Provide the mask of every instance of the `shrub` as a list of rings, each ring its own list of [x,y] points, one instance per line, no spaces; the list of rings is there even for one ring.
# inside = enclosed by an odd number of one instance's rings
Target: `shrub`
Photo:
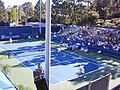
[[[20,84],[20,85],[17,84],[16,86],[18,90],[34,90],[29,87],[26,87]]]
[[[7,64],[5,65],[0,64],[0,67],[5,74],[9,74],[11,70],[11,66]]]

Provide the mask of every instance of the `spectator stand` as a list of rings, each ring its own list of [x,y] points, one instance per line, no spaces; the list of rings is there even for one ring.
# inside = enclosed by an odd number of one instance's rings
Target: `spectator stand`
[[[86,51],[90,50],[88,49],[93,50],[97,52],[100,51],[102,54],[102,52],[110,54],[117,56],[120,56],[120,37],[117,36],[120,36],[120,30],[112,29],[100,28],[94,27],[96,28],[90,28],[86,30],[79,30],[78,32],[74,33],[73,33],[69,31],[67,32],[70,32],[65,35],[61,35],[57,34],[56,37],[53,38],[53,41],[59,43],[61,40],[62,42],[63,43],[68,45],[68,49],[75,50],[75,48],[80,48],[81,50],[81,46],[83,49],[83,45],[85,50],[86,48]]]

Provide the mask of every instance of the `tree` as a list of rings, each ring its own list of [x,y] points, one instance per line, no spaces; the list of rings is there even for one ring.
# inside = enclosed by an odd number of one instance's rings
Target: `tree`
[[[16,10],[13,6],[11,13],[12,13],[12,21],[15,22],[16,22]]]
[[[5,22],[6,21],[5,18],[5,8],[4,3],[0,0],[0,22]]]
[[[23,10],[25,14],[24,20],[23,24],[25,21],[25,25],[27,23],[28,19],[34,16],[34,10],[33,6],[31,2],[24,2],[26,3],[22,4],[22,10]]]
[[[4,64],[0,64],[0,67],[5,74],[10,74],[11,70],[11,66],[7,64],[3,65]]]
[[[8,6],[6,9],[6,22],[8,22],[12,23],[13,22],[12,15],[12,7]]]
[[[18,20],[20,24],[22,21],[24,21],[25,15],[25,11],[24,13],[23,9],[21,5],[19,6],[18,7]]]
[[[110,15],[111,15],[111,11],[110,7],[112,4],[114,0],[94,0],[96,7],[96,11],[100,14],[100,18],[104,19],[104,23],[103,21],[104,24],[107,18],[109,14]]]
[[[40,0],[38,0],[38,1],[35,6],[34,9],[34,18],[36,18],[36,20],[39,20],[40,14]],[[41,19],[42,17],[42,22],[45,21],[45,10],[46,12],[45,8],[45,4],[42,2],[41,6],[42,5],[41,7],[42,13]]]
[[[25,8],[27,8],[29,18],[30,17],[34,15],[34,8],[31,2],[24,2],[26,3],[22,4],[22,7],[25,13]]]
[[[70,13],[69,13],[71,20],[72,18],[72,23],[70,24],[76,24],[76,1],[74,0],[65,0],[69,3],[69,7]]]
[[[6,9],[6,22],[10,22],[10,15],[11,11],[10,13],[8,6]]]
[[[99,17],[99,14],[95,11],[90,11],[88,14],[88,23],[91,25],[95,25]]]

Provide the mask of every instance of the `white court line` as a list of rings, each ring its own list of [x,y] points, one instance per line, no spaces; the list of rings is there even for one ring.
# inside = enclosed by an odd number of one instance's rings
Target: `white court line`
[[[61,82],[63,80],[61,80],[55,76],[51,74],[50,75],[56,79]]]
[[[76,57],[74,56],[74,59],[71,60],[67,60],[62,62],[57,60],[54,60],[60,62],[60,63],[63,63],[63,62],[69,62],[69,61],[73,61],[76,58],[76,59],[80,59],[81,57],[79,55],[77,55],[78,57]],[[69,80],[65,80],[65,81],[61,80],[53,75],[51,74],[51,76],[58,80],[58,81],[61,81],[59,83],[56,84],[53,84],[53,85],[56,85]],[[74,54],[74,53],[71,53],[71,52],[65,53],[65,52],[61,52],[64,53],[64,54],[69,55],[73,57],[72,55],[70,55],[70,54]],[[100,70],[100,69],[97,69],[92,71],[86,74],[88,74]],[[24,57],[20,57],[23,58],[29,62],[28,60],[25,58]],[[95,64],[96,63],[90,62],[89,60],[88,62]],[[22,62],[23,65],[28,68],[26,65],[23,64]],[[82,60],[82,61],[87,61],[87,60]],[[70,80],[75,78],[68,79]],[[10,48],[11,51],[13,52]],[[31,64],[33,64],[30,62]],[[97,66],[98,64],[96,64]],[[9,49],[8,47],[6,46]],[[21,63],[20,61],[18,60]],[[30,68],[29,69],[31,70]],[[100,68],[103,69],[103,68]],[[69,53],[70,53],[70,54]],[[76,55],[76,54],[75,54]],[[13,56],[14,57],[14,56]],[[80,57],[80,58],[79,58]],[[86,57],[85,57],[86,58]],[[89,58],[88,58],[89,59]],[[58,63],[57,63],[58,64]]]
[[[34,56],[42,54],[40,52],[33,54],[20,55],[17,54],[17,52],[15,53],[18,55],[14,56],[16,55],[12,55],[17,58],[27,56],[32,56],[30,55]],[[26,52],[21,52],[24,53]]]
[[[15,59],[24,65],[24,66],[32,71],[34,71],[29,68],[19,60],[17,58]],[[32,64],[30,61],[28,61],[29,60],[23,57],[20,58],[24,58],[22,59],[26,60],[31,63]],[[3,46],[9,49],[7,50],[11,50],[13,52],[11,49],[6,46]],[[7,52],[4,50],[7,54],[9,52]],[[13,55],[12,55],[13,57],[15,56]]]
[[[71,53],[67,55],[69,55],[72,54],[79,56],[74,58],[79,59],[81,59],[82,61],[86,61],[90,63],[92,63],[96,65],[100,65],[98,64],[90,61],[89,60],[95,61],[96,60],[91,59],[87,57],[81,56],[81,57],[78,55],[74,53],[65,51],[62,53],[68,52],[66,53]],[[97,62],[101,63],[100,64],[101,66],[102,62],[98,61],[96,61]],[[88,60],[84,60],[86,59],[84,58],[90,59]],[[66,61],[68,61],[67,59]],[[73,55],[71,55],[71,56],[72,56]],[[80,57],[81,58],[79,58],[79,57]],[[71,60],[70,59],[70,61],[71,61]]]
[[[75,60],[75,58],[74,58],[70,60],[65,60],[61,61],[54,59],[56,58],[51,58],[55,60],[54,61],[60,62],[55,64],[58,64],[71,61]],[[69,55],[73,57],[72,55],[65,53],[61,51],[60,53],[62,53],[66,55]],[[55,65],[54,63],[53,65]],[[55,57],[56,57],[56,56],[55,55]],[[77,59],[78,59],[78,58],[77,57]]]
[[[67,80],[65,80],[55,84],[52,84],[53,86],[58,85],[62,83],[66,82],[70,80],[80,78],[80,77],[74,77],[72,78],[71,78]],[[94,72],[98,71],[102,69],[104,69],[104,67],[102,68],[100,68],[87,73],[84,73],[87,75]],[[82,77],[84,76],[80,76]]]
[[[65,60],[61,61],[54,59],[56,61],[60,63],[52,64],[53,65],[54,65],[66,62],[75,61],[73,60],[78,59],[84,61],[88,61],[86,62],[91,63],[98,66],[102,64],[101,62],[97,61],[95,62],[99,62],[100,64],[95,63],[88,60],[85,60],[86,57],[81,56],[80,58],[80,56],[76,54],[75,55],[79,56],[77,57],[71,55],[69,54],[74,54],[74,53],[69,52],[65,51],[63,52],[61,52],[61,53],[72,56],[73,57],[75,57],[73,59],[64,61]],[[96,60],[94,60],[90,59],[90,60],[94,61]],[[89,59],[88,57],[87,59]],[[66,54],[66,52],[67,52],[67,53]]]
[[[62,83],[67,82],[69,80],[66,80],[59,82],[55,84],[50,83],[54,86],[57,85],[58,85]]]
[[[63,81],[58,78],[51,74],[50,75],[60,82]],[[18,61],[24,65],[24,66],[32,71],[34,70],[32,70],[26,66],[26,65],[21,62],[19,61],[21,60],[15,59]],[[11,50],[13,52],[11,49],[6,46],[3,47],[5,47],[9,50]],[[29,62],[28,60],[23,57],[20,57],[28,61]],[[4,50],[7,54],[9,52],[7,52]],[[14,57],[13,54],[12,56]],[[31,63],[31,62],[30,61],[30,63]]]
[[[93,70],[87,73],[86,73],[86,75],[100,70],[106,68],[105,66],[104,67],[100,66],[100,68]],[[86,57],[83,57],[81,56],[81,59],[82,61],[86,61],[95,65],[97,65],[99,67],[99,64],[96,64],[97,63],[91,62],[92,61],[82,60],[85,59]],[[57,85],[61,83],[64,83],[65,81],[72,80],[72,79],[78,78],[78,77],[74,77],[67,80],[66,80],[63,81],[62,79],[61,82],[55,84],[52,84],[52,85]],[[64,53],[67,52],[66,50],[65,52],[61,52],[65,54],[70,55],[70,54],[74,54],[74,53],[71,53],[72,52]],[[78,57],[74,57],[75,59],[80,59],[79,57],[80,57],[79,55],[76,54],[75,55],[77,55]],[[61,62],[59,61],[60,63],[69,62],[69,60],[63,61],[63,62]],[[102,64],[101,62],[99,62],[101,66]],[[93,59],[90,59],[90,60],[95,61]],[[73,61],[73,60],[70,60],[70,61]],[[59,64],[59,63],[56,63],[56,64]],[[96,62],[98,62],[97,60]],[[55,65],[54,63],[53,65]],[[89,58],[86,58],[89,59]],[[57,60],[54,60],[57,61]],[[70,53],[70,54],[69,53]],[[72,56],[72,55],[71,55]]]

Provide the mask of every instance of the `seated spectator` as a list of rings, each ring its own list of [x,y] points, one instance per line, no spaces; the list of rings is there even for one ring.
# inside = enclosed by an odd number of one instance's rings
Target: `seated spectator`
[[[40,36],[36,35],[36,39],[40,38],[38,37]]]
[[[88,46],[92,45],[90,44],[92,43],[88,42]]]
[[[31,36],[28,36],[28,39],[31,39]]]
[[[102,46],[104,43],[102,41],[98,41],[97,44],[98,46]]]
[[[74,43],[72,46],[72,50],[74,51],[76,47]]]
[[[117,50],[117,44],[113,44],[112,48],[113,46],[113,50]]]
[[[103,52],[101,51],[100,49],[97,53],[99,54]]]
[[[88,48],[86,47],[85,46],[84,52],[88,52]]]
[[[67,48],[68,46],[68,44],[66,43],[61,43],[63,44],[59,45]]]
[[[83,42],[80,49],[80,51],[84,51],[85,49],[85,44]]]

